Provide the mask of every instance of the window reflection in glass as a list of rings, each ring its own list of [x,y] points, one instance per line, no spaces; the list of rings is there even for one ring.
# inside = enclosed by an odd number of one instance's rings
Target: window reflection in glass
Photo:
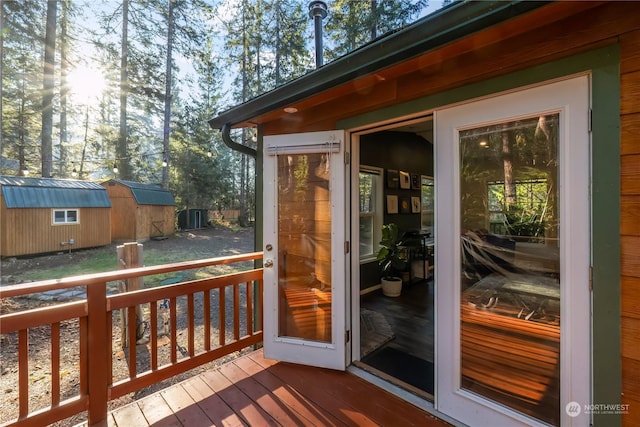
[[[329,154],[325,153],[312,154],[286,155],[278,156],[278,222],[279,336],[297,338],[331,343],[331,214]]]
[[[558,158],[559,114],[549,114],[460,131],[461,259],[461,387],[548,423],[559,424],[560,292]]]

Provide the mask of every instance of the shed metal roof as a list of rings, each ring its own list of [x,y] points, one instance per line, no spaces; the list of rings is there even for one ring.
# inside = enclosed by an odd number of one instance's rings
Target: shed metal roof
[[[0,176],[0,186],[6,208],[81,208],[85,207],[100,208],[110,208],[111,204],[107,192],[103,187],[96,183],[86,181],[46,178]]]
[[[164,189],[160,186],[155,184],[143,183],[136,182],[117,179],[114,179],[107,182],[116,182],[131,189],[131,191],[137,203],[143,205],[158,205],[175,206],[176,204],[172,194],[169,190]]]

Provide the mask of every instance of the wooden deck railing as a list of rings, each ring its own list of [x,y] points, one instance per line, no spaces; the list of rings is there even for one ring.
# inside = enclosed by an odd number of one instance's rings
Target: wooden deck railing
[[[0,291],[0,298],[19,297],[59,289],[85,287],[87,299],[0,315],[0,335],[17,335],[18,391],[18,414],[5,426],[46,425],[87,411],[88,425],[101,425],[106,423],[108,401],[172,377],[203,364],[262,342],[262,292],[263,280],[261,268],[107,296],[107,283],[135,278],[262,259],[262,252],[139,268],[3,287]],[[29,406],[30,379],[33,369],[29,362],[30,347],[50,346],[50,406],[31,411]],[[61,324],[70,321],[78,322],[79,351],[75,362],[78,393],[70,398],[67,391],[61,389]],[[122,309],[126,309],[128,345],[124,354],[128,367],[128,375],[114,379],[113,362],[115,333],[113,326]],[[137,331],[136,306],[148,307],[144,316],[149,331],[148,345],[136,345]],[[49,327],[49,342],[29,342],[30,329]],[[159,346],[159,327],[165,328],[164,321],[168,322],[164,344]],[[145,351],[145,364],[141,363],[141,351]]]

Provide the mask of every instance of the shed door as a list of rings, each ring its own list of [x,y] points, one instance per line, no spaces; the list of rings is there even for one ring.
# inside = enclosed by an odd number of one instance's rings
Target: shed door
[[[336,369],[345,369],[345,317],[345,264],[345,166],[343,161],[345,146],[344,131],[322,132],[265,137],[264,142],[264,293],[264,348],[265,356],[274,359]]]
[[[589,425],[589,415],[581,409],[590,402],[590,303],[589,280],[590,253],[589,152],[589,78],[584,76],[449,108],[436,113],[436,180],[439,184],[436,195],[437,371],[436,405],[438,409],[465,423],[476,425]]]

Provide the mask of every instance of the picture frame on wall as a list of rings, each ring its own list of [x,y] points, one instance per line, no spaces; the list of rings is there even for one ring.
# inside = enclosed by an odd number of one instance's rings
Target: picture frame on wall
[[[405,214],[410,213],[411,211],[410,202],[410,198],[408,197],[401,197],[399,200],[399,207],[400,213]]]
[[[411,187],[411,180],[410,175],[408,172],[400,171],[399,174],[399,180],[400,188],[403,189],[410,189]]]
[[[397,214],[398,212],[398,196],[396,195],[388,195],[386,196],[387,208],[387,214]]]
[[[421,204],[420,197],[414,196],[412,196],[411,199],[411,213],[420,213],[421,211]]]
[[[398,170],[388,169],[387,172],[387,188],[398,188],[399,179],[399,175]]]
[[[420,190],[421,188],[421,182],[420,175],[418,174],[411,174],[411,189],[414,190]]]

